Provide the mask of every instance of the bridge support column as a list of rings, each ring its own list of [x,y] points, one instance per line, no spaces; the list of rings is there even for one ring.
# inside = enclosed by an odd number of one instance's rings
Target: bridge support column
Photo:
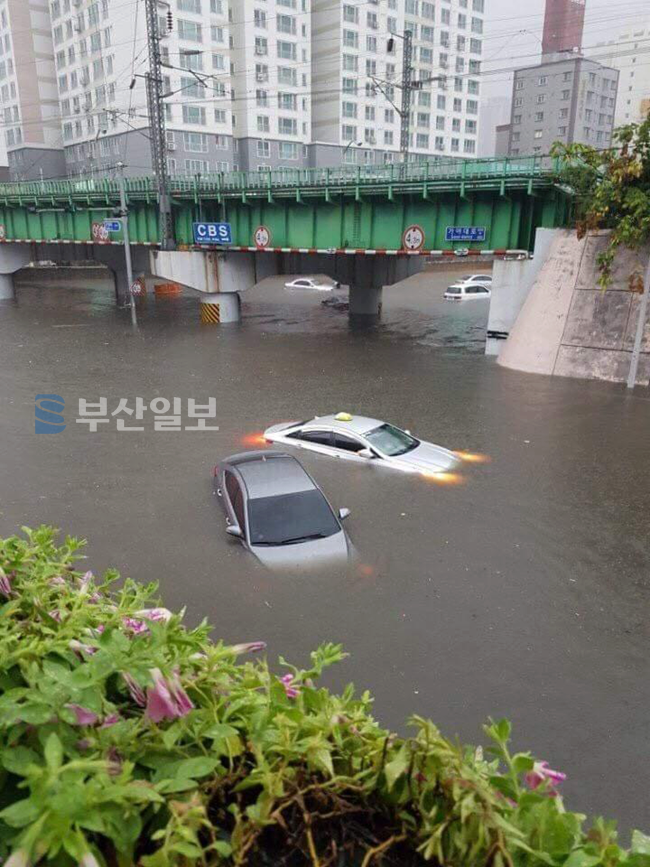
[[[346,258],[340,279],[350,284],[349,316],[351,324],[372,324],[380,319],[381,313],[383,287],[399,282],[412,274],[417,273],[422,267],[421,257],[402,257],[379,255],[351,255]]]
[[[350,319],[364,317],[368,322],[380,319],[382,304],[382,287],[372,286],[365,286],[358,285],[350,285],[349,300],[349,311]]]
[[[240,311],[240,298],[238,293],[234,292],[227,293],[206,293],[201,295],[200,300],[200,315],[202,324],[225,324],[239,321],[241,316]]]
[[[5,300],[13,300],[15,292],[14,287],[14,279],[13,274],[0,274],[0,301]]]

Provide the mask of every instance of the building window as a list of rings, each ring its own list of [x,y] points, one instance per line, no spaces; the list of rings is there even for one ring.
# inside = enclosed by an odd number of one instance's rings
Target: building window
[[[513,125],[517,125],[521,124],[522,114],[518,114],[513,116]]]
[[[257,132],[264,132],[268,133],[270,130],[270,124],[269,117],[265,116],[257,116],[256,120],[257,124]]]
[[[343,93],[352,94],[357,94],[357,84],[356,79],[343,77],[342,82],[342,89]]]
[[[567,118],[568,116],[568,109],[566,108],[562,108],[559,113],[559,117],[562,118]]]
[[[459,152],[459,139],[457,138],[452,138],[451,141],[451,151],[454,152]]]
[[[260,141],[258,140],[256,144],[256,152],[258,158],[266,159],[270,158],[270,142],[266,141]]]
[[[541,139],[543,136],[543,131],[544,130],[540,129],[534,131],[534,139]]]
[[[297,60],[297,53],[296,44],[284,41],[277,41],[277,57],[281,59],[290,60]]]
[[[548,77],[545,75],[541,76],[539,76],[537,82],[538,86],[545,86],[548,82]]]
[[[435,150],[441,151],[444,150],[444,137],[440,136],[436,136],[434,142],[434,146]]]
[[[184,150],[189,152],[206,153],[208,152],[208,138],[204,133],[184,132],[183,135],[183,140]]]
[[[203,107],[188,105],[182,105],[182,115],[184,123],[206,126],[206,111]]]
[[[464,153],[468,153],[471,154],[475,153],[476,144],[474,140],[466,139],[464,142]]]
[[[297,73],[296,68],[290,67],[278,66],[278,83],[282,85],[297,86]]]
[[[184,159],[185,173],[188,174],[209,174],[209,165],[208,161],[196,159]]]
[[[293,118],[278,117],[278,131],[280,135],[297,135],[298,133],[297,120]]]
[[[259,9],[254,9],[254,26],[261,29],[267,29],[267,19],[266,12]]]
[[[358,71],[358,57],[353,55],[343,54],[343,71]]]
[[[571,71],[567,71],[563,73],[563,76],[562,80],[566,82],[572,80],[573,76],[573,72]]]
[[[517,79],[515,83],[515,89],[518,90],[522,90],[524,87],[524,80],[522,79]]]
[[[256,103],[257,107],[268,107],[269,102],[268,99],[268,93],[266,90],[256,89]]]
[[[214,109],[214,120],[216,124],[227,124],[227,114],[225,110],[221,109]]]
[[[418,133],[416,136],[416,147],[419,149],[424,149],[429,150],[429,135],[425,134]]]
[[[358,49],[358,35],[355,31],[351,31],[346,29],[347,30],[343,30],[343,46],[345,47]]]
[[[536,100],[537,104],[544,104],[546,101],[546,95],[544,94],[541,94],[537,95]]]
[[[281,159],[294,160],[298,160],[298,145],[293,142],[280,142],[278,146],[279,152],[279,156]]]
[[[286,15],[278,15],[276,21],[277,32],[292,35],[296,35],[296,18]]]
[[[358,24],[359,16],[359,9],[355,6],[346,5],[343,6],[343,20],[350,23]]]
[[[292,93],[278,93],[278,106],[280,110],[288,110],[297,111],[297,95]]]
[[[344,124],[342,125],[341,134],[342,140],[347,143],[351,141],[355,141],[357,138],[357,128],[356,126]]]
[[[391,131],[384,131],[383,136],[384,141],[384,145],[388,146],[392,146],[394,141],[394,133]]]
[[[376,145],[376,137],[374,129],[365,128],[364,133],[364,142],[369,145]]]
[[[183,19],[178,19],[178,37],[180,40],[196,42],[202,42],[202,25],[196,22]]]
[[[201,15],[201,0],[178,0],[178,10],[197,14]]]
[[[562,100],[566,101],[570,99],[571,91],[569,90],[563,90],[561,96]]]
[[[266,56],[268,53],[268,40],[263,37],[255,37],[255,43],[254,52],[256,56]]]
[[[535,115],[535,123],[539,123],[544,121],[544,112],[536,112]]]

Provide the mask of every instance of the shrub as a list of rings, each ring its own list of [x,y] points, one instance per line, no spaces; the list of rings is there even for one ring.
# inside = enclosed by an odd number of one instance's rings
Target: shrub
[[[316,684],[323,670],[344,657],[340,647],[328,643],[312,653],[310,667],[300,670],[281,659],[282,677],[270,671],[263,658],[248,655],[264,648],[261,642],[231,646],[211,640],[207,623],[191,630],[154,600],[155,588],[127,579],[117,588],[118,573],[109,570],[101,579],[73,568],[83,543],[71,537],[59,544],[51,527],[0,540],[0,774],[0,853],[9,867],[36,863],[159,867],[194,863],[216,865],[351,865],[432,863],[450,865],[566,865],[570,867],[650,867],[650,839],[636,831],[630,851],[618,847],[612,825],[599,820],[585,834],[581,815],[565,811],[557,788],[564,776],[524,753],[510,754],[508,722],[492,722],[484,728],[492,744],[487,753],[446,740],[430,721],[413,716],[411,737],[400,737],[381,728],[370,715],[371,699],[367,692],[356,698],[351,685],[338,696]]]

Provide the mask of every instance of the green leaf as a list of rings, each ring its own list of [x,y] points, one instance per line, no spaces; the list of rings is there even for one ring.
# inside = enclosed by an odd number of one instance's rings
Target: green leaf
[[[0,818],[4,820],[10,827],[21,828],[34,822],[42,813],[42,809],[29,798],[14,803],[0,812]]]
[[[214,740],[227,738],[240,735],[239,734],[238,730],[232,726],[224,723],[220,723],[209,726],[206,730],[202,732],[203,736]]]
[[[638,830],[633,830],[632,839],[631,851],[636,854],[646,855],[650,855],[650,836],[649,836]]]
[[[571,853],[564,863],[563,867],[595,867],[602,861],[600,854],[587,853],[584,849],[578,849],[571,852]]]
[[[33,750],[23,746],[3,750],[1,760],[5,769],[12,773],[25,777],[28,773],[28,767],[42,763],[41,757]]]
[[[44,749],[44,755],[48,768],[52,771],[58,771],[62,764],[63,758],[63,749],[62,744],[56,733],[52,732],[47,739]]]
[[[200,756],[183,760],[175,764],[174,769],[174,775],[176,779],[186,779],[190,778],[195,779],[205,776],[213,772],[220,763],[219,759],[207,756]]]
[[[396,782],[409,768],[411,757],[407,744],[404,743],[394,758],[384,766],[384,772],[389,790],[392,790]]]
[[[174,851],[193,859],[200,858],[203,854],[203,850],[198,845],[184,841],[178,841],[173,844],[171,848]]]

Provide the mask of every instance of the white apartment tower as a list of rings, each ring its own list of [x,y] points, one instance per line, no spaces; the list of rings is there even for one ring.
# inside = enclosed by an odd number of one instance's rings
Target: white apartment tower
[[[413,50],[412,79],[417,85],[412,90],[409,151],[413,159],[427,159],[433,156],[476,156],[477,148],[484,0],[373,0],[361,3],[356,0],[313,0],[312,49],[313,108],[312,112],[313,164],[340,164],[342,156],[346,162],[393,162],[399,158],[403,34],[411,31]],[[387,50],[392,35],[392,52]]]
[[[237,143],[239,167],[243,170],[255,170],[260,168],[299,167],[306,165],[308,154],[307,145],[311,138],[311,0],[231,0],[230,22],[232,37],[233,128]]]
[[[61,135],[60,112],[52,44],[49,9],[47,0],[3,0],[0,4],[0,89],[4,144],[7,149],[11,177],[19,179],[25,176],[46,178],[59,177],[65,174]]]
[[[619,31],[614,39],[598,44],[588,52],[588,56],[620,71],[614,122],[615,127],[644,121],[650,113],[650,69],[648,59],[650,40],[650,17],[646,17],[645,23]]]

